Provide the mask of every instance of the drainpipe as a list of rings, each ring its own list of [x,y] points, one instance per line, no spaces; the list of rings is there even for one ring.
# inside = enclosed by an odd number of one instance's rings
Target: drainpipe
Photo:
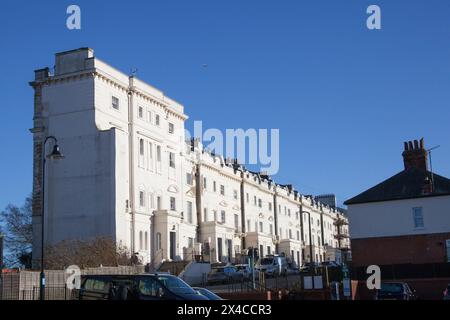
[[[130,75],[129,80],[129,86],[127,94],[128,98],[128,118],[129,156],[129,191],[130,199],[129,201],[131,209],[131,253],[134,254],[135,252],[135,199],[134,176],[134,119],[134,106],[133,102],[134,86],[134,77]]]
[[[241,185],[240,189],[241,215],[241,225],[242,233],[246,233],[247,232],[246,228],[246,221],[245,202],[245,195],[244,176],[244,171],[241,171]],[[245,237],[242,237],[241,242],[242,249],[246,249],[246,241]]]
[[[324,233],[323,216],[323,207],[321,204],[320,209],[320,216],[321,232],[321,244],[323,248],[323,252],[322,255],[324,253],[326,249],[325,250],[324,243]],[[325,261],[325,257],[322,257],[324,261]]]
[[[304,241],[304,228],[303,230],[304,226],[303,223],[304,219],[303,214],[303,207],[301,203],[299,206],[299,216],[300,220],[301,236],[301,240]]]
[[[278,225],[278,212],[277,195],[276,184],[274,187],[275,192],[274,193],[273,200],[274,198],[273,204],[274,202],[274,221],[275,235],[277,239],[280,235],[277,233],[279,232]],[[275,254],[279,254],[279,249],[278,238],[275,244]]]
[[[201,161],[200,159],[196,165],[195,163],[195,177],[196,185],[195,189],[196,195],[196,203],[197,221],[196,232],[197,242],[200,242],[201,231],[200,224],[202,220],[202,192],[204,187],[201,175]],[[191,141],[191,151],[194,151],[194,141]]]

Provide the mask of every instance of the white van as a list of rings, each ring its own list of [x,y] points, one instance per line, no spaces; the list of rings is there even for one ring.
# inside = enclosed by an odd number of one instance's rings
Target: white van
[[[287,274],[288,264],[286,259],[284,256],[274,255],[267,255],[266,257],[259,260],[255,266],[255,269],[259,272],[264,272],[268,276],[274,276],[283,275],[283,276]]]

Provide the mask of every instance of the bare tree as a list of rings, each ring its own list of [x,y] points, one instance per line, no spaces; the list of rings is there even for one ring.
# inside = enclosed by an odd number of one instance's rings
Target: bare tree
[[[4,226],[4,242],[6,255],[5,260],[5,264],[11,267],[30,267],[31,263],[32,235],[32,208],[31,206],[32,202],[31,197],[27,197],[23,206],[19,207],[10,203],[0,214],[0,221]]]
[[[72,265],[76,265],[82,268],[97,267],[101,265],[105,266],[134,265],[141,263],[127,248],[117,243],[109,237],[99,237],[91,240],[65,240],[60,242],[55,245],[46,248],[46,254],[45,265],[46,269],[62,269]]]

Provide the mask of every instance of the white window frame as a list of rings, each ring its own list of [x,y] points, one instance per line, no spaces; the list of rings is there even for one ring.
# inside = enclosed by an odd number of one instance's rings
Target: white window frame
[[[176,211],[176,198],[174,197],[170,197],[170,210],[175,211]]]
[[[152,123],[152,114],[151,110],[147,110],[147,120],[151,125]]]
[[[144,233],[144,250],[146,250],[147,252],[148,248],[148,233],[146,230]]]
[[[113,95],[111,97],[111,108],[117,111],[121,110],[120,109],[120,99],[117,97]],[[115,100],[117,100],[117,107],[115,107],[116,103],[115,105]]]
[[[148,197],[149,199],[149,205],[150,209],[154,209],[155,207],[154,198],[154,194],[151,192],[150,192]]]
[[[221,221],[224,225],[226,222],[226,214],[225,210],[221,210]]]
[[[150,142],[148,144],[148,157],[149,159],[148,164],[148,168],[151,172],[152,171],[154,170],[153,153],[153,144],[154,143]]]
[[[140,190],[139,193],[139,206],[143,208],[145,207],[145,192],[142,190]]]
[[[193,223],[193,202],[191,201],[187,201],[187,210],[186,208],[187,214],[187,222],[191,224]]]
[[[156,250],[161,250],[162,248],[162,234],[159,232],[157,232],[156,235]]]
[[[145,154],[145,143],[144,139],[140,138],[139,139],[139,154],[140,156],[144,156]]]
[[[423,208],[421,207],[414,207],[413,209],[412,207],[413,222],[415,231],[416,230],[421,230],[425,228],[424,217],[423,212]],[[419,225],[417,224],[418,220],[420,221],[421,219],[421,225]],[[417,216],[417,214],[420,214],[420,216]]]
[[[161,162],[162,156],[162,150],[161,146],[158,145],[157,148],[157,162]]]
[[[234,220],[235,228],[238,229],[239,227],[239,216],[238,214],[234,214]]]
[[[192,173],[187,172],[186,175],[186,184],[190,186],[193,186],[193,177]]]
[[[175,159],[175,153],[171,152],[169,152],[169,167],[174,169],[176,168]]]

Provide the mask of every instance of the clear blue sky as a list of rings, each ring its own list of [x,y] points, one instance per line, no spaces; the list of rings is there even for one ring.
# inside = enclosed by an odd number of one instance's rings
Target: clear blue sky
[[[185,1],[130,1],[3,1],[0,16],[2,124],[0,128],[0,208],[11,202],[20,204],[31,191],[32,173],[32,140],[33,92],[28,83],[33,77],[33,69],[53,65],[54,53],[84,46],[92,47],[98,57],[126,72],[134,67],[138,67],[138,76],[185,105],[190,127],[193,120],[204,120],[204,126],[220,128],[279,128],[281,137],[281,165],[277,180],[281,183],[292,183],[303,193],[336,193],[341,202],[401,170],[403,141],[423,137],[428,147],[440,144],[433,157],[434,171],[450,178],[450,135],[450,0],[399,1],[364,0],[254,1]],[[366,8],[371,4],[378,4],[382,10],[382,31],[369,31],[366,27]],[[66,30],[66,9],[69,4],[78,4],[82,11],[82,31]]]

